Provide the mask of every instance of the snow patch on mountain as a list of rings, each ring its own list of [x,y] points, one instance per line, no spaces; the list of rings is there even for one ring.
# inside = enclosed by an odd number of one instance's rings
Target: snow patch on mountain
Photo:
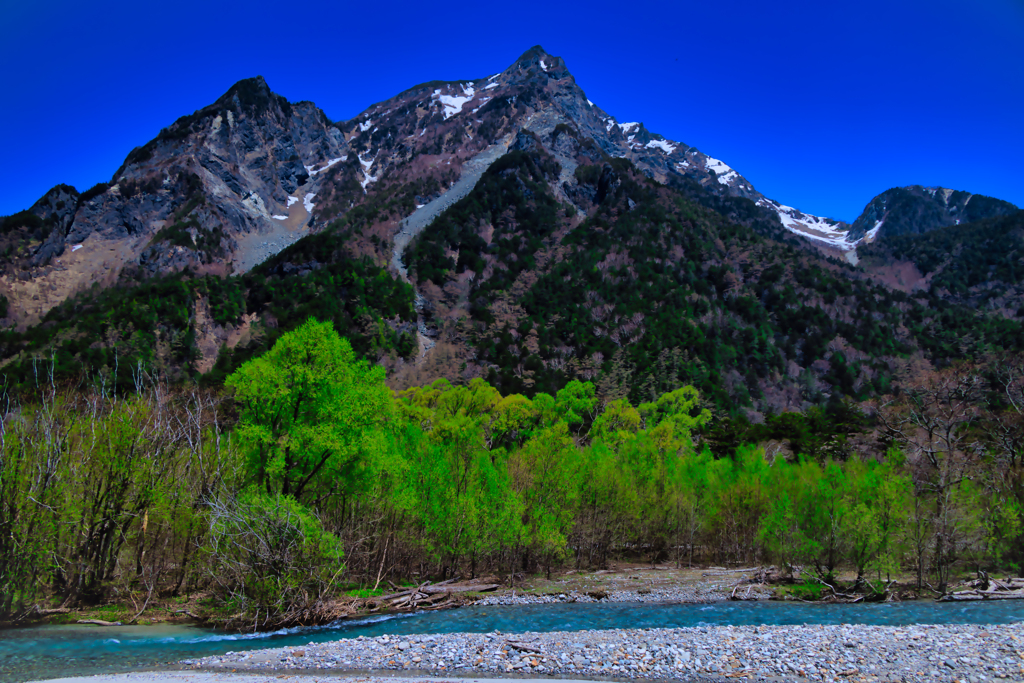
[[[543,71],[547,72],[548,69],[542,57],[539,61],[539,63]]]
[[[736,180],[739,176],[732,168],[720,160],[708,157],[706,163],[706,170],[715,172],[719,183],[725,185],[729,185]]]
[[[810,240],[845,252],[855,249],[860,240],[850,240],[848,236],[848,229],[829,219],[803,213],[794,208],[773,202],[762,198],[757,204],[775,210],[786,230]],[[881,227],[881,220],[871,232],[877,233],[877,229]]]
[[[375,160],[374,156],[368,160],[364,160],[360,154],[358,157],[360,163],[363,168],[363,172],[364,178],[360,182],[365,195],[368,184],[378,181],[378,176],[370,176],[369,171]]]
[[[303,204],[305,209],[307,213],[311,213],[315,205],[313,204],[312,199],[316,196],[315,193],[306,193],[303,199]]]
[[[342,155],[341,157],[330,159],[325,165],[320,168],[315,168],[316,165],[303,165],[307,172],[311,176],[324,172],[337,163],[347,160],[347,155]]]
[[[438,100],[444,106],[444,119],[446,120],[452,116],[459,114],[465,104],[472,100],[475,95],[475,91],[472,85],[466,85],[462,86],[462,96],[445,95],[441,94],[441,89],[436,89],[431,98]]]
[[[272,218],[281,221],[287,220],[289,217],[286,215],[273,215]]]
[[[671,154],[676,149],[676,145],[667,140],[652,140],[646,144],[646,148],[659,148],[667,154]]]
[[[290,196],[287,199],[287,207],[289,208],[300,200],[296,197]]]
[[[364,122],[359,124],[360,132],[365,132],[369,130],[373,124],[371,119],[368,119]]]
[[[500,85],[501,84],[492,82],[493,83],[490,83],[482,89],[490,89],[500,87]]]
[[[874,241],[875,237],[883,225],[884,223],[884,219],[878,220],[872,228],[866,232],[863,241],[870,243],[870,242]]]

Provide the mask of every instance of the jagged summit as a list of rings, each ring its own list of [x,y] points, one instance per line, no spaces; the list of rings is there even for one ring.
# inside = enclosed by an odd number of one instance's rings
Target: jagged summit
[[[289,103],[287,99],[273,92],[262,76],[258,75],[254,77],[243,79],[232,85],[224,95],[220,97],[212,107],[225,106],[237,109],[251,109],[259,111],[265,111],[275,104],[280,107],[287,108]]]

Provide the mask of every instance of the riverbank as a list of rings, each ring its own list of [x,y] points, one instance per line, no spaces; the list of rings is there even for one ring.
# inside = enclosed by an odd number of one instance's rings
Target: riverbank
[[[518,580],[513,588],[502,586],[493,591],[477,592],[471,590],[451,594],[444,604],[445,609],[473,605],[499,605],[544,604],[563,602],[599,602],[702,603],[729,599],[734,586],[741,584],[738,594],[746,599],[767,599],[773,595],[773,587],[750,583],[758,568],[728,569],[714,567],[693,569],[621,563],[605,570],[556,572],[550,579],[538,576]],[[77,609],[50,610],[47,614],[31,615],[17,623],[0,624],[0,628],[46,624],[75,624],[84,619],[126,624],[133,620],[140,625],[171,624],[202,624],[210,622],[210,594],[203,592],[178,598],[154,598],[141,613],[139,602],[117,603]],[[334,600],[318,623],[325,623],[341,618],[363,617],[400,610],[382,596],[363,598],[341,595]],[[502,581],[497,577],[485,577],[474,581],[453,584],[462,588]]]
[[[291,673],[351,673],[450,676],[505,676],[712,681],[732,680],[839,681],[875,682],[1024,680],[1024,623],[1008,625],[925,625],[902,627],[850,625],[824,626],[737,626],[506,634],[502,633],[363,637],[302,646],[233,653],[184,662],[188,666],[207,671],[273,672],[279,676]]]

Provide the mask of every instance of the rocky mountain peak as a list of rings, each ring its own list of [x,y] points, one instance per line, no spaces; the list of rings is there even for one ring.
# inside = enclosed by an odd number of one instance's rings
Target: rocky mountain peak
[[[507,71],[527,72],[538,75],[542,74],[553,79],[562,79],[571,76],[563,59],[549,54],[538,44],[522,54]]]
[[[559,200],[569,200],[581,191],[574,173],[578,166],[625,159],[650,179],[673,185],[735,221],[760,224],[762,233],[777,236],[785,229],[831,252],[850,252],[882,222],[893,225],[892,208],[904,194],[924,203],[941,203],[939,222],[957,213],[967,218],[1016,208],[988,198],[936,188],[897,188],[876,202],[853,229],[841,222],[808,214],[763,196],[739,171],[689,145],[650,130],[640,121],[621,121],[585,96],[565,62],[535,45],[503,70],[486,78],[422,83],[370,107],[349,121],[332,122],[311,102],[292,103],[273,92],[262,75],[238,81],[213,103],[174,121],[149,142],[131,151],[113,177],[80,195],[52,196],[46,201],[62,209],[43,209],[31,238],[0,266],[7,273],[18,271],[17,281],[37,283],[20,294],[17,282],[9,289],[17,311],[20,298],[32,301],[24,310],[39,314],[95,280],[95,268],[114,278],[125,266],[155,273],[184,269],[243,272],[309,233],[340,225],[353,232],[349,244],[353,252],[387,262],[401,225],[415,209],[448,192],[483,153],[497,158],[528,132],[561,166]]]
[[[287,99],[274,93],[261,75],[241,80],[236,83],[210,107],[205,108],[211,110],[221,107],[227,107],[238,113],[262,113],[276,107],[286,114],[290,116],[290,104]]]
[[[872,241],[881,237],[924,233],[942,227],[1013,214],[1019,209],[1009,202],[982,195],[975,195],[969,192],[940,187],[925,187],[918,185],[892,188],[874,197],[851,226],[850,234],[853,239]]]

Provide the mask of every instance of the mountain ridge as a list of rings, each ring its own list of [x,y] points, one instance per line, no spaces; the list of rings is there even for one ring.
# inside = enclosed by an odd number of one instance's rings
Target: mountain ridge
[[[850,263],[846,224],[801,213],[762,195],[741,174],[699,150],[649,131],[639,122],[620,122],[588,99],[560,59],[537,49],[485,79],[421,83],[344,121],[332,122],[312,103],[288,103],[259,78],[242,80],[211,105],[175,121],[153,140],[131,152],[111,183],[77,195],[75,217],[63,235],[73,191],[58,190],[12,233],[32,229],[35,241],[6,259],[0,287],[21,289],[11,304],[18,327],[0,335],[0,365],[19,381],[29,381],[37,358],[58,358],[61,378],[145,365],[177,379],[214,383],[308,315],[328,317],[364,356],[385,365],[393,388],[484,377],[505,393],[553,392],[572,379],[594,380],[602,400],[643,400],[683,383],[694,384],[722,410],[780,411],[845,400],[866,400],[887,391],[909,357],[927,366],[1022,343],[1014,288],[982,314],[944,291],[897,290]],[[31,265],[46,243],[54,245],[50,263]]]
[[[291,231],[312,219],[314,210],[293,218],[299,199],[304,209],[321,203],[305,197],[318,195],[323,179],[313,177],[347,161],[364,195],[390,160],[378,160],[378,144],[362,145],[367,130],[355,130],[390,104],[434,91],[427,103],[427,109],[440,105],[444,122],[460,113],[468,91],[456,85],[470,83],[478,101],[491,102],[496,92],[531,99],[552,80],[561,83],[551,99],[594,136],[604,153],[634,158],[662,181],[670,174],[688,175],[713,193],[762,198],[748,181],[717,159],[648,131],[641,123],[621,123],[588,100],[562,61],[536,45],[495,76],[467,81],[427,82],[373,105],[346,122],[332,122],[311,102],[292,103],[272,91],[261,76],[240,80],[211,104],[177,119],[146,144],[131,149],[109,183],[101,183],[82,195],[70,224],[45,236],[26,257],[3,265],[5,276],[20,268],[19,281],[42,279],[38,287],[29,287],[17,297],[17,282],[9,282],[16,299],[37,301],[22,313],[22,319],[34,319],[94,279],[84,272],[75,277],[54,277],[45,269],[69,247],[79,251],[91,235],[122,241],[111,249],[115,256],[99,267],[116,271],[127,263],[140,262],[154,272],[190,267],[218,271],[214,261],[228,259],[236,272],[245,269],[297,235],[284,234],[266,241],[254,237],[283,232],[271,221],[285,216]],[[327,187],[327,199],[339,199],[335,206],[319,206],[320,227],[362,201],[338,186]],[[171,209],[166,201],[157,201],[165,188],[187,198]],[[254,250],[247,242],[268,242],[266,250],[252,257],[234,258],[238,252]],[[187,207],[187,199],[197,192],[212,200],[199,209]],[[266,145],[257,168],[244,162],[261,143]],[[88,248],[74,257],[73,261],[98,260],[99,254]],[[449,144],[447,151],[458,165],[466,156]],[[351,159],[348,145],[354,138],[362,149]],[[497,132],[508,136],[520,118]],[[434,175],[432,182],[450,183],[453,178]],[[235,145],[226,144],[225,135],[240,138]],[[166,228],[165,240],[150,241]],[[235,117],[244,128],[239,135],[235,129]],[[312,128],[312,137],[301,133]]]

